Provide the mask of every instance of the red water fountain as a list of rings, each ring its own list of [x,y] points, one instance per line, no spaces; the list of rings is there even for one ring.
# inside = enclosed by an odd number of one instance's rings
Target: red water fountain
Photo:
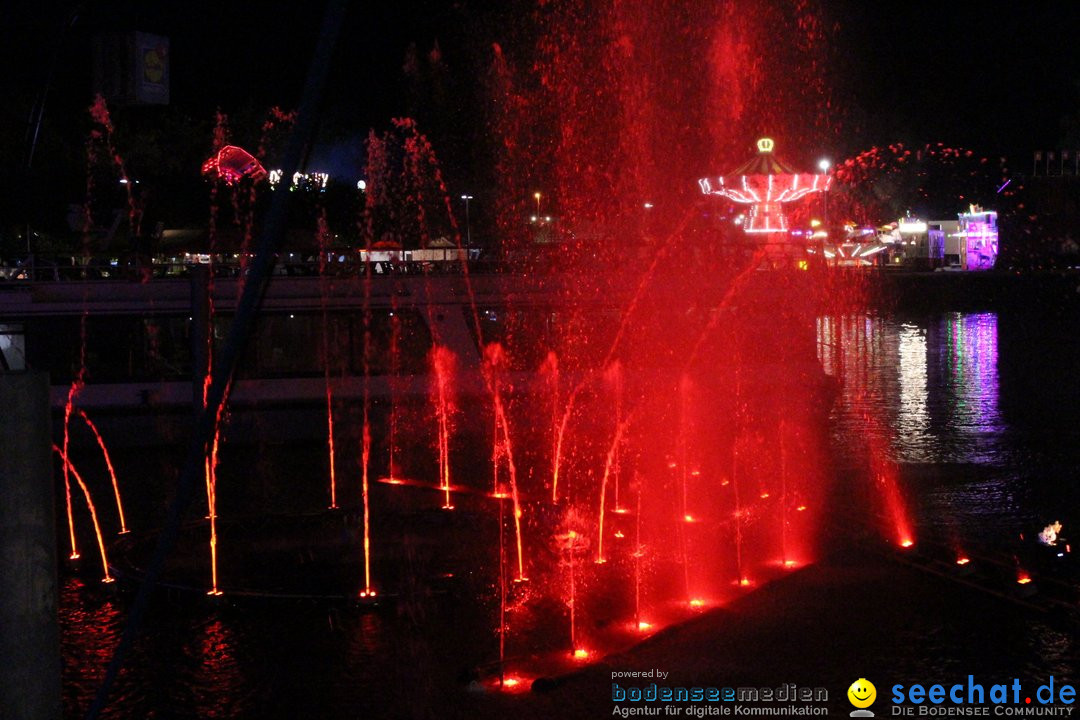
[[[798,201],[813,193],[828,191],[832,178],[826,174],[800,173],[773,154],[774,142],[771,138],[762,138],[757,141],[758,155],[726,175],[713,178],[703,178],[698,181],[703,193],[707,195],[718,195],[741,205],[749,205],[749,210],[742,226],[745,233],[750,234],[786,233],[789,228],[784,206]]]

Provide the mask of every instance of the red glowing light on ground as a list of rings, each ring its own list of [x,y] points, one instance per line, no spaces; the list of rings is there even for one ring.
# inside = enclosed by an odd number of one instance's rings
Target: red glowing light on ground
[[[530,687],[530,683],[528,678],[521,676],[506,676],[500,681],[497,677],[491,684],[492,689],[510,693],[514,693],[527,691]]]
[[[747,587],[751,585],[752,581],[748,578],[745,577],[740,579],[738,584],[743,587]]]
[[[789,559],[783,562],[783,566],[787,569],[792,569],[798,567],[798,561]]]
[[[645,631],[649,630],[653,627],[651,623],[643,621],[639,621],[636,628],[640,631]]]
[[[808,508],[807,507],[806,505],[801,505],[797,507],[796,510],[800,512],[804,511]]]
[[[690,607],[699,608],[705,606],[705,601],[701,599],[696,598],[689,600]]]
[[[1017,583],[1023,585],[1028,584],[1032,582],[1032,578],[1025,573],[1020,575],[1017,580]]]
[[[914,541],[909,538],[905,538],[900,542],[900,546],[904,548],[909,548],[914,545]]]
[[[689,523],[693,523],[698,521],[691,515],[688,514],[683,517],[684,522]]]
[[[580,660],[588,658],[590,654],[588,650],[581,648],[577,648],[573,654],[574,658]]]
[[[625,537],[625,536],[621,531],[617,531],[614,533],[614,537],[617,538],[621,539]]]
[[[970,563],[970,559],[967,557],[961,557],[956,560],[956,564],[959,565],[966,565]]]
[[[763,492],[760,496],[761,499],[766,499],[770,497],[770,494],[767,492]]]
[[[630,513],[628,509],[623,507],[616,507],[612,512],[616,514],[620,514],[621,515]]]

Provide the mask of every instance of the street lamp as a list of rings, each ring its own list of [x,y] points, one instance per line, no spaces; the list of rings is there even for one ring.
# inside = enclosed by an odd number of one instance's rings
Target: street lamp
[[[466,224],[467,233],[466,240],[466,261],[469,257],[469,251],[471,248],[471,226],[469,216],[469,201],[475,198],[474,196],[467,194],[463,194],[461,197],[465,204]]]
[[[827,187],[823,194],[823,206],[824,224],[827,232],[829,227],[828,214],[828,189]],[[822,174],[827,174],[831,166],[830,160],[824,158],[819,161],[818,166]]]

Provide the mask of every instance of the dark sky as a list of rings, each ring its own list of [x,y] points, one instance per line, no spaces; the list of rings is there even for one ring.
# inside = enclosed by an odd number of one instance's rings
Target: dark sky
[[[850,83],[858,103],[871,114],[891,118],[898,128],[925,142],[941,140],[975,148],[986,153],[1018,152],[1080,142],[1076,129],[1080,100],[1080,54],[1077,49],[1077,25],[1072,21],[1077,5],[1067,2],[958,2],[953,0],[901,2],[866,0],[846,0],[832,4],[840,24],[841,52],[850,52]]]
[[[1015,153],[1079,142],[1080,70],[1069,2],[904,2],[873,0],[823,0],[828,16],[837,23],[836,53],[843,90],[859,107],[868,143],[901,139],[913,142],[943,141],[992,154]],[[82,3],[4,3],[0,54],[10,91],[5,93],[3,161],[10,166],[20,160],[30,105],[45,85],[54,48],[59,47],[48,107],[47,128],[60,133],[65,118],[77,116],[89,103],[89,38],[102,31],[138,29],[166,34],[171,39],[173,104],[178,110],[207,117],[217,105],[232,109],[295,105],[317,31],[321,2],[281,2],[93,0]],[[468,68],[487,43],[526,1],[495,2],[414,0],[369,0],[351,3],[330,82],[326,134],[362,133],[403,111],[402,62],[406,46],[413,41],[425,52],[437,38],[451,67]],[[68,31],[61,31],[74,12],[77,20]]]

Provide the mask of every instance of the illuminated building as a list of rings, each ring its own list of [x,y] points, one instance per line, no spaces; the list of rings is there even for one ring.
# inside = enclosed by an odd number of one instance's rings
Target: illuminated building
[[[949,270],[971,271],[992,269],[996,261],[998,249],[997,213],[971,205],[967,213],[959,213],[956,220],[937,220],[925,221],[908,216],[885,227],[878,239],[888,248],[887,264],[926,269],[943,268]]]
[[[946,238],[946,257],[950,258],[954,254],[961,269],[970,271],[992,269],[996,261],[999,247],[998,241],[997,216],[996,211],[985,211],[973,204],[967,213],[959,214],[957,233]]]

